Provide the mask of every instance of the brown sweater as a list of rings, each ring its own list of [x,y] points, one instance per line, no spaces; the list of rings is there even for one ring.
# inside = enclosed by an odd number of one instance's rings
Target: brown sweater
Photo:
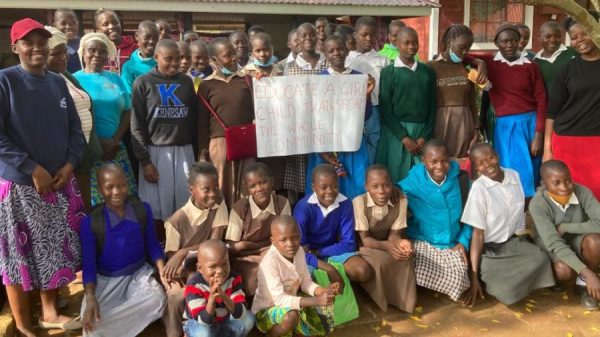
[[[437,104],[438,108],[452,106],[465,106],[470,108],[474,117],[474,121],[478,120],[477,115],[476,94],[474,86],[472,82],[467,79],[467,71],[463,64],[456,64],[447,61],[442,58],[438,59],[427,63],[436,73],[437,87]]]
[[[218,74],[214,73],[202,81],[199,87],[198,94],[204,97],[224,122],[227,127],[251,123],[254,119],[254,112],[252,92],[248,85],[252,83],[250,78],[245,79],[240,73],[234,75],[226,80]],[[201,101],[199,112],[199,138],[200,136],[199,144],[200,150],[207,149],[210,138],[225,137],[224,130],[219,123]]]

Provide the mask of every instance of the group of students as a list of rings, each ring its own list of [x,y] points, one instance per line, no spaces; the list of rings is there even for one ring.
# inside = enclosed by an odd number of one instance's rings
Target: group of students
[[[98,10],[94,16],[94,31],[79,38],[77,15],[69,9],[56,10],[52,28],[28,18],[13,23],[10,43],[21,64],[0,71],[0,224],[0,268],[19,334],[34,337],[28,290],[40,289],[42,305],[40,328],[84,329],[84,336],[136,335],[161,316],[168,336],[244,336],[255,326],[269,336],[325,335],[335,327],[335,300],[353,293],[349,281],[359,283],[383,311],[392,306],[411,313],[416,305],[417,284],[473,305],[486,292],[507,305],[521,300],[532,290],[576,279],[584,308],[597,310],[600,297],[600,230],[600,176],[590,169],[599,150],[598,85],[589,74],[600,74],[600,51],[580,23],[566,21],[574,49],[562,45],[562,28],[555,22],[545,23],[540,30],[543,50],[534,56],[524,50],[527,28],[504,23],[493,38],[499,50],[495,55],[470,55],[473,33],[465,25],[453,24],[443,33],[439,55],[426,64],[416,60],[419,44],[417,32],[396,19],[388,27],[389,44],[375,52],[376,19],[361,16],[353,26],[328,24],[327,19],[302,24],[288,34],[289,57],[279,60],[274,56],[272,38],[259,26],[205,43],[195,32],[185,32],[182,42],[171,40],[167,21],[141,21],[134,39],[122,35],[121,19],[114,10]],[[254,122],[252,78],[297,75],[344,76],[361,73],[368,75],[364,133],[359,151],[229,160],[225,128]],[[82,265],[85,292],[80,321],[59,314],[57,290],[74,280]],[[483,87],[493,113],[478,113],[476,86]],[[535,227],[534,244],[525,234],[525,209],[530,211]],[[480,128],[485,125],[489,143],[478,143]],[[312,281],[320,270],[329,282]]]

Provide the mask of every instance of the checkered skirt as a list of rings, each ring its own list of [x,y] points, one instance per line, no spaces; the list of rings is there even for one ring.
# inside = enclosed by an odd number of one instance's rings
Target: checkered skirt
[[[456,301],[461,297],[462,293],[468,289],[470,285],[468,273],[468,266],[463,259],[459,252],[449,249],[440,249],[435,247],[424,241],[417,241],[414,243],[415,255],[415,269],[417,285],[443,293],[448,295],[452,300]]]

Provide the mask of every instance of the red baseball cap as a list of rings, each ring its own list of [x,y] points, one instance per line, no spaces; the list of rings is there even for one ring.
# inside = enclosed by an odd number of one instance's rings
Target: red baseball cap
[[[24,38],[28,34],[33,31],[36,30],[43,34],[47,38],[51,38],[53,34],[46,30],[43,25],[39,22],[30,18],[26,18],[13,23],[11,30],[11,44],[15,44],[17,40]]]

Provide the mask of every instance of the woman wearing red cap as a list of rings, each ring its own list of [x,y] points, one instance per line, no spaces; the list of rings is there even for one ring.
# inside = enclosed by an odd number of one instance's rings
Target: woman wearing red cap
[[[11,50],[19,56],[20,64],[0,71],[0,273],[6,286],[9,301],[19,335],[28,337],[35,336],[31,319],[31,307],[28,292],[34,289],[40,289],[42,311],[38,324],[41,328],[76,329],[81,327],[80,322],[57,313],[57,289],[66,285],[73,280],[81,264],[81,249],[78,235],[79,225],[84,215],[82,199],[72,171],[81,159],[84,139],[78,114],[65,82],[60,76],[45,70],[45,65],[48,54],[48,39],[52,35],[38,22],[31,19],[24,19],[14,23],[11,29]]]

